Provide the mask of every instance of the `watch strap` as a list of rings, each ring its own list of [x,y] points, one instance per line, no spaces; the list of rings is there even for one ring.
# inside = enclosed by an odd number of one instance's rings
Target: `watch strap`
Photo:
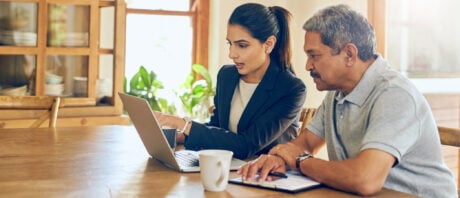
[[[306,152],[303,153],[296,157],[296,168],[300,173],[300,163],[304,160],[309,158],[313,158],[313,155],[310,154]]]

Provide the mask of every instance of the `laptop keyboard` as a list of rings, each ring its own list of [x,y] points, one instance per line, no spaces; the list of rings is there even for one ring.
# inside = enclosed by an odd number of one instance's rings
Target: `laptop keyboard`
[[[175,156],[179,165],[183,167],[194,167],[199,166],[199,158],[197,153],[195,152],[175,152]]]

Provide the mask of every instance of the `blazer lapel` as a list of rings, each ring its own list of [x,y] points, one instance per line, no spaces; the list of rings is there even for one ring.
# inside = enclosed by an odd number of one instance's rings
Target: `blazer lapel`
[[[236,87],[238,84],[240,77],[239,73],[238,73],[235,68],[235,71],[229,75],[224,78],[224,82],[227,82],[222,84],[226,86],[224,86],[222,92],[222,97],[221,95],[220,99],[222,102],[222,106],[220,106],[219,113],[221,127],[226,128],[228,128],[230,112],[231,105],[231,101],[233,97],[234,91]]]
[[[270,98],[271,93],[275,85],[277,77],[279,73],[279,67],[271,62],[263,78],[254,92],[245,109],[243,112],[238,125],[238,132],[245,128],[247,128],[247,126],[255,115],[260,112],[261,108]]]

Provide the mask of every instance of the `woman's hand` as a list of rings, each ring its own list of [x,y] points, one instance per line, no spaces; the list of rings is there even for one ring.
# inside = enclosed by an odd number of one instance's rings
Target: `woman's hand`
[[[157,111],[154,111],[155,116],[157,119],[157,120],[161,126],[164,126],[177,129],[182,129],[184,124],[184,120],[181,118],[177,116],[165,114]]]
[[[154,111],[155,116],[161,127],[165,127],[164,126],[178,130],[182,130],[185,124],[185,122],[183,118],[177,116],[165,114],[157,111]],[[176,144],[183,144],[185,141],[185,137],[184,133],[177,133],[176,136]]]
[[[184,133],[177,133],[176,136],[176,144],[184,144],[185,140],[185,136]]]

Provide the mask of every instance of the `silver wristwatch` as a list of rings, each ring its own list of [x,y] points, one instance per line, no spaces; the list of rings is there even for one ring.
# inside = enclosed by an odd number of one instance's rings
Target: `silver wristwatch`
[[[296,157],[296,167],[299,172],[300,172],[300,165],[301,161],[302,161],[309,158],[313,158],[313,155],[310,154],[306,152],[305,152],[301,154]]]

